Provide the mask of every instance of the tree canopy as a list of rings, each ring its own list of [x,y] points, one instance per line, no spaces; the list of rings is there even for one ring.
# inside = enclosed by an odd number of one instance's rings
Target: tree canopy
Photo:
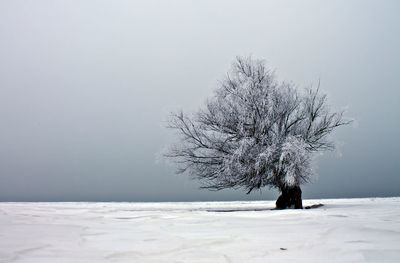
[[[264,61],[247,58],[238,57],[225,78],[220,82],[214,94],[199,111],[191,114],[180,112],[172,114],[168,127],[174,129],[178,132],[180,140],[169,148],[165,156],[170,158],[177,164],[179,173],[188,172],[193,178],[200,179],[204,188],[215,190],[227,188],[244,188],[249,194],[252,190],[267,186],[282,189],[298,186],[309,181],[312,173],[312,158],[315,152],[334,149],[334,144],[328,135],[336,128],[351,122],[343,118],[343,111],[332,111],[328,105],[326,94],[321,93],[319,87],[301,90],[291,83],[277,81],[274,72],[266,68]]]

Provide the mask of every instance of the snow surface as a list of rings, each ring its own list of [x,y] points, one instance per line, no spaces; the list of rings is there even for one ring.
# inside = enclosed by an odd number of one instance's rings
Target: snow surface
[[[307,210],[269,210],[275,206],[273,201],[241,202],[148,203],[0,203],[0,262],[214,262],[389,262],[400,262],[400,198],[371,198],[367,199],[344,199],[304,200],[305,205],[324,203],[324,207]]]

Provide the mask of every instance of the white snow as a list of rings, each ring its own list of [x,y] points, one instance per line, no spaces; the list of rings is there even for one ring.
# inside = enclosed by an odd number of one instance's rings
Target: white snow
[[[0,262],[214,262],[389,262],[400,262],[400,198],[370,198],[366,199],[342,199],[304,200],[305,205],[324,203],[324,207],[308,210],[268,210],[274,207],[274,201],[240,202],[150,203],[0,203]]]

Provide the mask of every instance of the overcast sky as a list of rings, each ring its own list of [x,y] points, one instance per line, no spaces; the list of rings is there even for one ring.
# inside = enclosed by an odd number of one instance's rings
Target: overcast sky
[[[155,161],[157,152],[174,139],[173,133],[164,128],[168,111],[181,108],[187,111],[198,109],[224,76],[235,56],[242,55],[265,59],[281,80],[292,81],[302,88],[321,81],[321,89],[329,93],[329,102],[337,108],[348,107],[347,116],[356,119],[356,125],[341,128],[333,135],[341,150],[318,157],[315,181],[302,189],[304,198],[400,196],[400,138],[400,1],[203,1],[94,1],[29,1],[1,0],[0,5],[0,201],[170,201],[275,199],[278,193],[268,189],[248,195],[241,191],[230,190],[214,192],[198,189],[199,184],[183,175],[174,175],[174,168]]]

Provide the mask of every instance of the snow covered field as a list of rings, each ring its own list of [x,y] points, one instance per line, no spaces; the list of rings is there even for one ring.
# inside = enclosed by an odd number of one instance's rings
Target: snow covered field
[[[243,202],[150,203],[0,203],[0,262],[214,262],[400,262],[400,198],[369,198],[367,199],[344,199],[304,200],[305,205],[324,203],[324,207],[308,210],[268,210],[275,206],[273,201]]]

